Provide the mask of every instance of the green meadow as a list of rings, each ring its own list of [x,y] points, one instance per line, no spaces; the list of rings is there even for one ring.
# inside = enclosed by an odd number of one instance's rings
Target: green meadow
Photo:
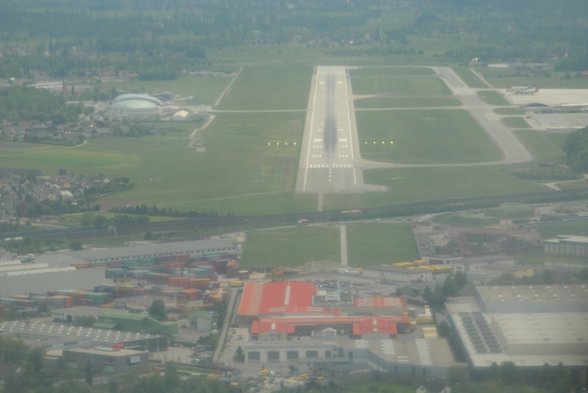
[[[153,94],[159,92],[172,92],[186,98],[184,104],[197,105],[213,105],[233,77],[232,73],[215,73],[211,72],[201,74],[180,76],[178,79],[167,81],[147,81],[133,80],[122,83],[110,84],[114,88],[121,90],[126,90],[131,92]]]
[[[291,267],[300,266],[307,262],[318,261],[340,262],[340,236],[338,227],[329,228],[325,227],[304,227],[265,231],[256,231],[248,233],[240,266],[244,268],[260,268]]]
[[[349,64],[360,63],[358,59],[321,58],[317,53],[304,53],[302,48],[291,48],[289,65],[277,55],[264,64],[245,66],[214,114],[215,118],[208,128],[199,133],[200,153],[189,147],[191,132],[201,125],[195,122],[174,123],[172,127],[178,130],[164,135],[130,138],[114,137],[94,138],[79,146],[71,147],[0,142],[0,168],[40,168],[49,173],[64,169],[73,174],[101,174],[112,177],[129,177],[135,186],[132,190],[104,196],[99,201],[104,209],[129,204],[145,204],[181,210],[194,210],[257,215],[277,213],[313,211],[317,205],[317,195],[299,195],[294,192],[313,64],[342,64],[341,60],[349,60]],[[393,67],[372,65],[352,69],[351,75],[354,92],[378,95],[373,98],[356,99],[359,140],[362,157],[370,160],[411,164],[466,164],[474,162],[500,160],[501,154],[466,110],[441,108],[460,105],[458,100],[448,95],[448,89],[430,68],[415,66]],[[386,186],[389,191],[324,196],[324,209],[349,209],[433,200],[544,191],[545,187],[536,182],[516,178],[503,166],[380,169],[364,171],[365,182]],[[232,80],[230,73],[240,69],[240,62],[224,63],[226,74],[183,76],[176,82],[131,82],[117,87],[140,92],[169,91],[194,98],[195,102],[212,104]],[[516,134],[540,162],[561,160],[565,136],[548,134],[527,130],[516,130]],[[509,110],[505,122],[518,128],[524,119]],[[562,188],[586,187],[585,182],[561,184]],[[495,91],[483,90],[482,95],[497,95]],[[429,109],[406,109],[415,106]]]
[[[89,150],[87,145],[75,147],[67,147],[54,145],[24,144],[8,142],[0,142],[0,168],[16,168],[41,169],[50,173],[54,173],[61,169],[66,169],[76,173],[99,173],[113,171],[123,171],[132,167],[136,164],[137,156],[132,153],[126,153],[122,151],[116,151],[106,149],[97,151]]]
[[[529,124],[525,121],[523,117],[518,116],[515,116],[511,117],[505,117],[501,119],[502,123],[506,126],[510,128],[526,129],[530,128]]]
[[[510,174],[501,166],[476,166],[421,168],[375,169],[364,171],[365,183],[381,185],[387,187],[387,191],[345,195],[341,194],[326,194],[324,201],[325,209],[349,209],[360,206],[381,206],[457,198],[493,196],[518,193],[546,191],[545,187],[534,181],[520,179]]]
[[[219,109],[230,110],[306,110],[307,106],[313,68],[309,66],[249,66],[245,67],[233,86],[220,104]]]
[[[379,96],[377,97],[363,97],[354,101],[356,110],[375,108],[412,108],[435,107],[451,107],[460,106],[461,104],[457,98],[451,97],[385,97]]]
[[[478,97],[487,104],[497,106],[506,105],[510,105],[510,103],[498,92],[494,90],[482,90],[478,92]]]
[[[354,95],[371,95],[382,94],[394,96],[438,96],[451,95],[450,91],[444,83],[436,77],[432,76],[423,76],[406,75],[402,76],[383,76],[357,77],[352,76],[352,87]]]
[[[363,224],[347,224],[348,257],[350,265],[361,267],[394,263],[392,262],[411,261],[419,258],[416,242],[410,226],[406,224],[393,224],[375,223],[371,224],[367,223]]]
[[[356,116],[362,157],[370,160],[402,163],[421,164],[436,164],[478,162],[500,160],[501,153],[488,138],[484,131],[466,110],[455,110],[416,110],[396,111],[358,112]]]
[[[454,70],[469,87],[474,88],[487,88],[488,86],[476,75],[471,71],[470,67],[462,66],[453,67]]]

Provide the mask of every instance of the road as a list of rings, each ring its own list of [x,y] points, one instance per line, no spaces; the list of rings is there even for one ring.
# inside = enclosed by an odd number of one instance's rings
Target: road
[[[313,74],[302,146],[298,175],[296,185],[296,193],[360,193],[371,190],[377,190],[382,188],[364,185],[359,148],[354,106],[351,91],[351,84],[346,66],[317,66]]]

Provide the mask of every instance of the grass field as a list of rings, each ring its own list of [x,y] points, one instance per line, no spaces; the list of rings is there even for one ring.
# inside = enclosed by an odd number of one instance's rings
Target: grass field
[[[411,385],[405,384],[400,384],[392,382],[378,381],[366,381],[362,382],[349,384],[343,387],[343,392],[348,393],[371,393],[375,392],[384,393],[415,393],[415,387]]]
[[[478,96],[481,100],[490,105],[500,106],[501,105],[509,105],[509,102],[498,92],[494,90],[483,90],[478,92]]]
[[[529,192],[547,191],[545,187],[534,181],[520,179],[510,174],[499,166],[467,167],[448,168],[418,168],[376,169],[364,171],[364,179],[367,183],[386,186],[389,191],[360,194],[341,195],[327,194],[324,199],[325,209],[351,209],[360,206],[382,206],[445,199],[489,196]]]
[[[307,262],[316,261],[323,261],[340,262],[339,228],[311,227],[306,226],[297,228],[266,231],[258,231],[248,233],[240,266],[244,268],[267,268],[300,266]]]
[[[452,68],[470,88],[486,88],[488,87],[478,76],[473,73],[469,67],[463,66],[457,66]]]
[[[415,238],[409,225],[405,224],[351,224],[347,226],[347,235],[349,264],[353,266],[368,266],[386,264],[394,262],[415,260],[419,258]]]
[[[136,155],[122,151],[110,151],[106,150],[90,151],[87,146],[72,147],[32,144],[24,144],[5,142],[0,142],[0,168],[15,168],[42,169],[50,173],[55,173],[62,168],[75,173],[94,173],[125,170],[131,168],[136,165],[138,159]]]
[[[588,236],[588,222],[586,219],[581,221],[575,221],[555,223],[550,223],[542,224],[537,226],[537,231],[545,238],[554,237],[558,235],[567,235]]]
[[[433,107],[460,106],[461,104],[458,99],[451,97],[368,97],[355,100],[355,109],[368,108],[408,108],[415,107],[419,108],[428,107]]]
[[[170,141],[166,149],[160,140],[152,141],[154,145],[144,146],[150,139],[142,141],[143,146],[132,144],[130,140],[125,148],[141,154],[141,161],[130,174],[138,185],[131,191],[105,198],[105,201],[118,204],[132,202],[176,207],[180,209],[194,209],[218,211],[248,212],[252,214],[271,211],[277,212],[287,207],[296,211],[309,209],[308,202],[315,201],[313,196],[297,197],[292,192],[296,175],[303,120],[303,115],[295,113],[274,113],[261,115],[252,113],[226,114],[219,116],[203,134],[201,140],[206,149],[205,153],[197,153],[186,147],[187,136],[180,140]],[[274,141],[289,142],[288,146],[267,146]]]
[[[522,264],[530,264],[543,265],[547,262],[548,263],[579,264],[586,265],[588,261],[584,258],[580,257],[563,256],[559,255],[543,254],[526,254],[524,255],[520,255],[515,257],[515,262]]]
[[[525,121],[523,117],[518,116],[515,116],[511,117],[505,117],[501,119],[502,123],[506,126],[510,128],[526,129],[530,128],[529,124]]]
[[[406,61],[425,64],[428,59],[402,56],[373,58],[337,57],[295,45],[282,48],[268,45],[214,51],[216,68],[228,73],[233,72],[243,64],[264,64],[246,66],[219,109],[245,111],[240,113],[215,112],[215,121],[200,136],[206,151],[200,154],[187,147],[191,131],[198,126],[195,122],[173,124],[182,131],[160,136],[90,139],[86,145],[71,148],[44,145],[0,143],[0,168],[40,168],[52,174],[63,168],[73,174],[103,174],[110,177],[129,177],[135,186],[132,190],[106,196],[98,201],[104,207],[143,203],[178,209],[255,214],[312,211],[316,209],[317,196],[293,193],[313,66],[317,64],[339,64],[360,65],[352,74],[353,88],[386,96],[355,101],[359,108],[387,107],[403,109],[394,111],[357,111],[362,152],[367,159],[407,163],[464,163],[498,160],[501,155],[468,113],[460,109],[438,110],[403,110],[408,106],[459,105],[443,82],[435,77],[431,68],[416,66],[388,67]],[[365,172],[366,182],[388,186],[388,192],[345,195],[325,195],[325,208],[349,209],[429,200],[546,190],[536,182],[518,179],[499,167],[466,167],[462,168],[418,168],[371,170]],[[194,97],[194,103],[212,104],[231,79],[230,74],[183,76],[176,81],[128,83],[115,87],[147,92],[168,91]],[[543,160],[553,160],[562,155],[560,147],[566,138],[560,135],[536,134],[532,131],[516,131],[524,143]],[[584,187],[583,182],[579,182],[561,187]],[[248,110],[262,110],[268,112],[248,114]],[[273,110],[292,110],[292,112],[270,112]]]
[[[478,216],[459,214],[461,213],[451,213],[447,214],[443,214],[435,217],[434,221],[438,223],[453,226],[460,226],[483,227],[498,224],[499,220],[495,218],[487,217],[483,215]]]
[[[209,128],[202,135],[202,140],[207,152],[198,153],[187,147],[191,125],[184,122],[185,131],[158,137],[93,139],[83,146],[76,148],[67,148],[43,145],[0,143],[0,168],[40,168],[53,173],[62,168],[73,174],[102,174],[113,177],[119,176],[131,178],[136,187],[128,191],[105,196],[99,202],[105,207],[129,204],[152,204],[184,210],[196,210],[258,214],[272,212],[313,210],[317,197],[312,195],[297,196],[293,192],[305,113],[270,113],[261,115],[253,113],[225,114],[218,116]],[[271,141],[289,142],[288,146],[267,146]]]
[[[565,73],[553,73],[549,76],[534,76],[530,72],[518,71],[510,69],[484,68],[479,68],[479,70],[493,87],[498,88],[507,88],[511,86],[534,86],[540,88],[581,89],[588,88],[588,79],[584,78],[567,78]]]
[[[532,154],[536,161],[547,161],[554,162],[552,161],[560,162],[564,157],[564,153],[561,147],[561,142],[550,137],[550,135],[542,132],[527,130],[519,130],[515,132],[516,137],[521,141]]]
[[[121,84],[112,85],[113,87],[134,92],[151,94],[164,91],[170,91],[184,97],[194,97],[184,103],[194,105],[212,105],[223,91],[232,78],[231,73],[209,73],[211,74],[182,76],[176,80],[166,81],[146,81],[134,80]]]
[[[403,163],[459,163],[491,161],[501,159],[501,154],[469,113],[464,110],[408,110],[406,111],[372,112],[359,112],[356,116],[362,157],[370,160]]]
[[[219,105],[219,109],[232,110],[274,110],[293,109],[306,110],[313,68],[309,66],[246,66],[235,83]]]
[[[524,111],[522,109],[515,107],[504,107],[502,108],[497,108],[492,111],[495,113],[501,115],[523,115]]]
[[[439,96],[450,95],[451,92],[444,82],[433,75],[433,71],[428,68],[358,68],[350,71],[353,94],[358,95],[362,95],[383,94],[395,96]]]

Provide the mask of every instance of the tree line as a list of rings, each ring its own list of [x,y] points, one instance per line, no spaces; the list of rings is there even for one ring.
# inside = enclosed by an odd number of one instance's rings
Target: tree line
[[[580,130],[569,134],[564,145],[564,150],[567,156],[567,162],[569,167],[578,172],[588,172],[588,126]]]

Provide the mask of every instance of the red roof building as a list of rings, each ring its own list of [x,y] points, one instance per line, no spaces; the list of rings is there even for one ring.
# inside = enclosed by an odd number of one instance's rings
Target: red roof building
[[[370,333],[381,333],[393,336],[398,334],[399,328],[410,328],[412,324],[406,313],[406,303],[404,299],[400,298],[378,296],[374,297],[357,299],[353,301],[353,308],[365,309],[370,308],[382,309],[382,311],[400,310],[402,312],[387,312],[383,315],[341,315],[341,310],[337,308],[313,307],[313,297],[319,292],[312,281],[273,281],[271,282],[249,282],[245,283],[237,315],[242,323],[251,323],[251,334],[257,335],[267,333],[275,333],[307,335],[329,327],[357,337]]]
[[[402,324],[406,326],[410,326],[411,322],[409,318],[405,316],[323,316],[275,317],[261,318],[253,322],[251,326],[251,333],[255,335],[266,333],[276,333],[295,334],[297,329],[302,327],[318,329],[322,329],[335,326],[348,326],[353,336],[361,337],[362,335],[372,333],[380,333],[395,336],[398,334],[398,325]]]
[[[315,312],[323,312],[325,309],[321,307],[313,307],[313,296],[316,294],[317,290],[313,282],[309,281],[276,281],[272,282],[247,282],[244,287],[240,305],[238,312],[238,317],[251,317],[255,318],[267,315],[285,314]]]
[[[389,309],[393,309],[399,311],[398,313],[407,312],[407,305],[405,299],[401,297],[394,297],[374,296],[376,297],[357,298],[353,300],[353,307],[358,308],[366,308]]]

